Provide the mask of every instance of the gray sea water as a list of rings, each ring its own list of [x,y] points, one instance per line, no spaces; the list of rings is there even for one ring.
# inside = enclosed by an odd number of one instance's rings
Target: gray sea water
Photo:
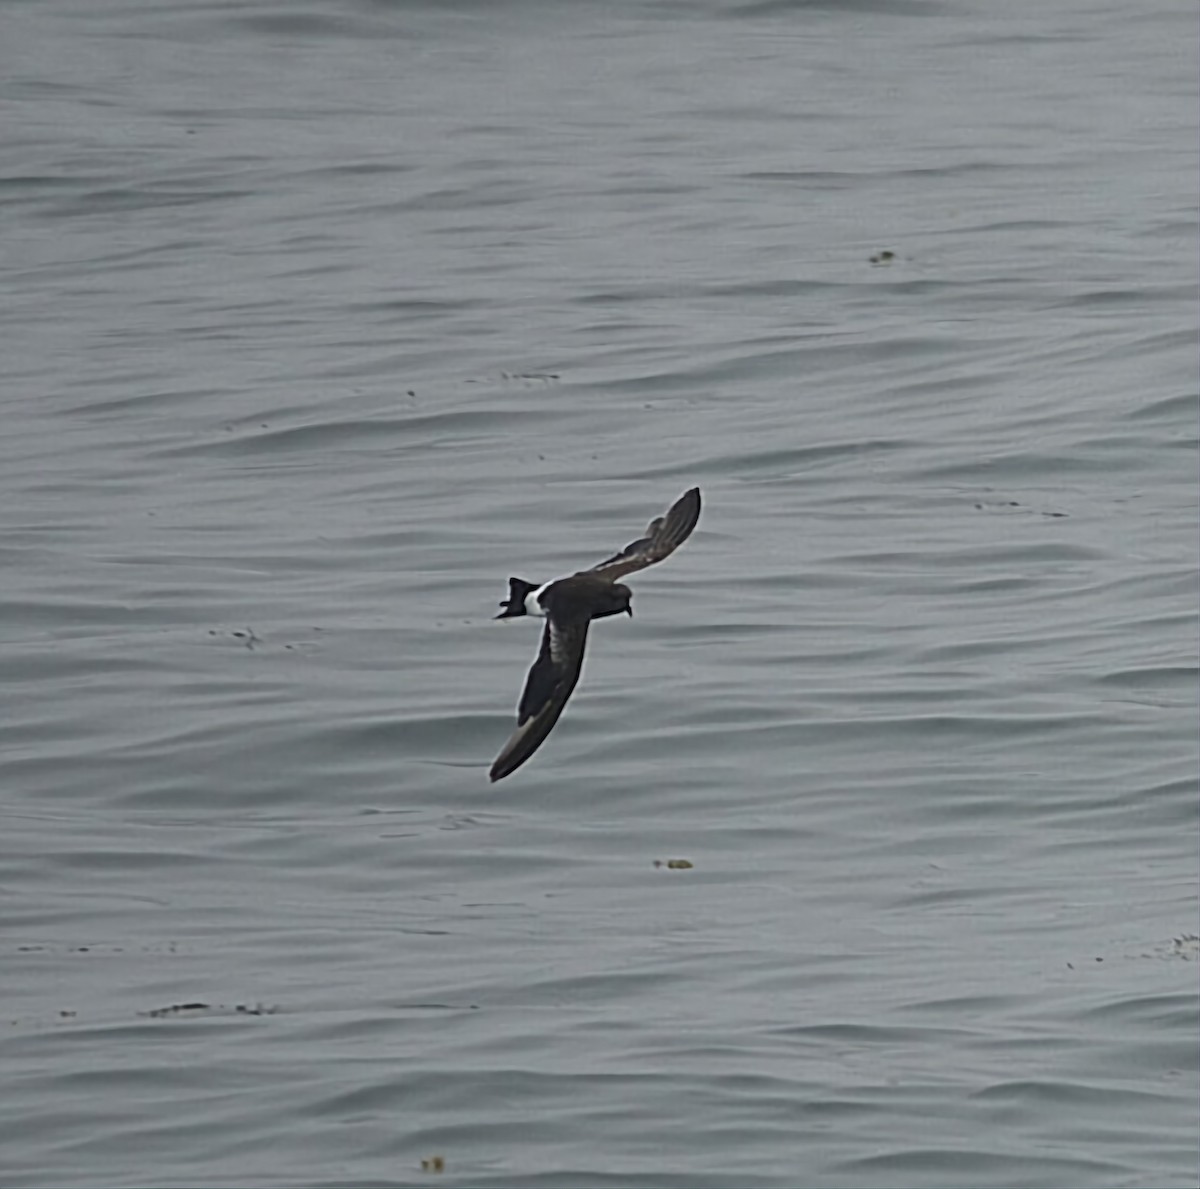
[[[1177,0],[930,0],[511,2],[49,0],[0,6],[0,337],[5,365],[0,443],[1,1183],[6,1186],[1195,1186],[1198,1180],[1197,297],[1197,11]],[[539,638],[536,624],[490,622],[510,574],[543,580],[599,561],[694,483],[706,499],[699,530],[670,561],[634,576],[636,618],[596,624],[581,686],[545,747],[513,777],[487,783]]]

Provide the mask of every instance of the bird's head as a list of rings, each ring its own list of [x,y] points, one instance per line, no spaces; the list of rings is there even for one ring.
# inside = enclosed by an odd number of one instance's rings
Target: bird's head
[[[631,604],[632,592],[630,588],[621,584],[613,584],[604,605],[592,618],[600,618],[622,613],[632,617],[633,613]]]

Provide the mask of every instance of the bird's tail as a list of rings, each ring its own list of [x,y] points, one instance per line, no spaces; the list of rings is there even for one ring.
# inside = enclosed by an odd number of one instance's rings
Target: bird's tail
[[[504,609],[494,618],[501,619],[522,616],[527,614],[526,601],[528,594],[537,589],[537,584],[528,582],[516,577],[509,577],[509,598],[498,604]]]

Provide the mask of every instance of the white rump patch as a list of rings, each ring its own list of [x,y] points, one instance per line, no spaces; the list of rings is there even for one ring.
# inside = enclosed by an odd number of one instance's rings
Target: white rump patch
[[[548,582],[527,594],[525,601],[525,607],[527,615],[542,617],[546,617],[547,613],[546,609],[538,602],[539,598],[547,589],[552,584]]]

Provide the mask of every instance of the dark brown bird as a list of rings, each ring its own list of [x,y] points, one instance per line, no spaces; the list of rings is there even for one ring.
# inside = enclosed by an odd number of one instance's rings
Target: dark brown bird
[[[502,603],[501,619],[530,615],[546,617],[538,657],[531,668],[518,706],[517,728],[493,764],[489,774],[492,782],[505,778],[528,760],[546,739],[561,714],[580,677],[589,622],[624,612],[632,617],[631,590],[617,579],[666,559],[692,532],[700,515],[701,499],[698,487],[684,493],[664,515],[651,522],[642,538],[590,569],[539,586],[514,577],[509,579],[510,597]]]

